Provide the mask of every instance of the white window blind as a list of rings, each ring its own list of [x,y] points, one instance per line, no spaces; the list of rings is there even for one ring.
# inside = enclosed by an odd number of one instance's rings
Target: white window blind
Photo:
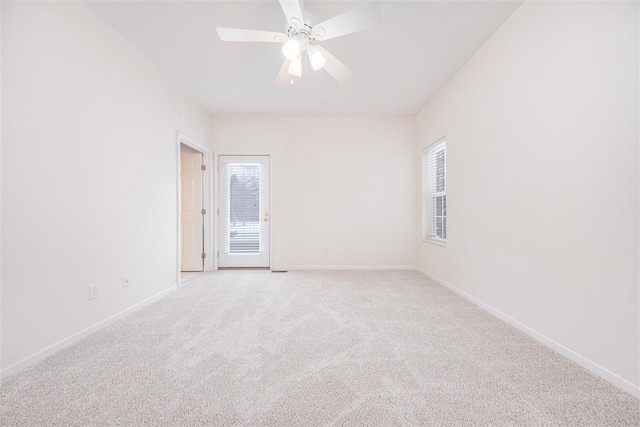
[[[433,240],[442,241],[446,241],[447,231],[446,208],[446,141],[443,139],[428,147],[423,151],[422,164],[423,218],[423,238]]]
[[[224,184],[221,196],[221,206],[222,226],[223,246],[222,250],[227,254],[256,254],[261,252],[261,237],[260,216],[261,208],[260,204],[261,198],[261,163],[223,163],[221,170],[221,179]]]

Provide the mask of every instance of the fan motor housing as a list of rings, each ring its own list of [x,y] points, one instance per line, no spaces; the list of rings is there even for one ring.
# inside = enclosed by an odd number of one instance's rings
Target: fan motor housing
[[[319,38],[324,34],[324,30],[321,28],[314,28],[314,26],[317,21],[313,14],[305,10],[303,11],[304,23],[300,23],[297,19],[291,19],[287,24],[285,31],[289,38],[297,38],[301,43],[301,49],[306,51],[307,45]]]

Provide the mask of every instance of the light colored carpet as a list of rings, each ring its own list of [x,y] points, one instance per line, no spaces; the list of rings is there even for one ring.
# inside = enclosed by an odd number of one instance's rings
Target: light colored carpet
[[[0,422],[5,425],[248,425],[272,426],[347,425],[640,425],[639,401],[548,349],[417,272],[395,271],[293,272],[279,274],[262,271],[227,271],[200,276],[181,290],[2,382],[0,394]]]

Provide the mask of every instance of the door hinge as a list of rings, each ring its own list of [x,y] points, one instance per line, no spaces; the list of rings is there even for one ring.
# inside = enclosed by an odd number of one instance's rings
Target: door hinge
[[[201,165],[201,170],[204,171],[206,170],[206,165]]]
[[[216,252],[218,253],[216,253],[218,258],[219,258],[219,251]]]
[[[206,209],[202,209],[201,211],[203,216],[204,215],[206,214]]]
[[[217,208],[217,213],[219,216],[219,208]]]
[[[206,253],[202,253],[202,259],[205,259],[206,257]]]

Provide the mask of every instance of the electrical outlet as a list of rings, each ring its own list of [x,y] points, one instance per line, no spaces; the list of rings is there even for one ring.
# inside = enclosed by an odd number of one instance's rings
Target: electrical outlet
[[[452,265],[453,269],[456,270],[457,266],[456,260],[453,260]]]
[[[324,248],[323,251],[324,254],[328,254],[328,249],[326,248]]]
[[[88,296],[90,300],[98,297],[98,285],[96,284],[89,286],[89,289]]]
[[[122,278],[122,288],[126,288],[129,287],[130,283],[130,275],[124,275]]]

